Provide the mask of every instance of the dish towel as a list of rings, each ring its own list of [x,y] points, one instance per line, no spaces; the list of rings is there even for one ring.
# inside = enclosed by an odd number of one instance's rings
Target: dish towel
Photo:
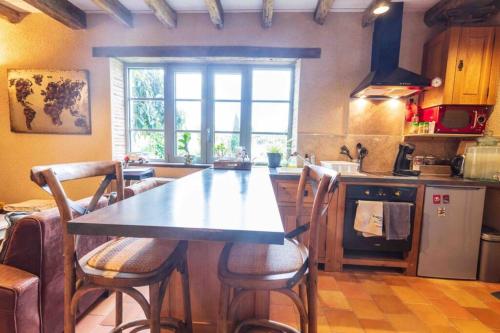
[[[386,240],[403,240],[407,239],[410,233],[411,203],[397,202],[383,202],[383,211]]]
[[[361,232],[364,237],[383,236],[383,202],[379,201],[358,201],[358,203],[354,225],[354,230]]]

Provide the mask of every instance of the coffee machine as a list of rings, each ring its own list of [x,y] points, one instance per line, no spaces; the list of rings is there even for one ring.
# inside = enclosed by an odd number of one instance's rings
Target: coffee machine
[[[412,157],[411,156],[415,150],[415,145],[408,143],[401,143],[399,146],[399,150],[394,164],[393,175],[400,176],[416,176],[420,175],[420,171],[412,170],[410,169]]]

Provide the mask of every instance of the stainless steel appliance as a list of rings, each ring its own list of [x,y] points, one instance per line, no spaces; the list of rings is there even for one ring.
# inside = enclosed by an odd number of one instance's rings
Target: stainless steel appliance
[[[413,229],[413,223],[415,211],[415,205],[411,207],[411,227],[410,236],[405,240],[386,240],[385,237],[364,237],[357,232],[354,228],[354,223],[356,214],[357,204],[358,200],[375,201],[408,202],[415,204],[417,193],[417,189],[413,187],[385,186],[371,185],[373,186],[361,185],[348,185],[346,195],[343,242],[344,250],[378,251],[387,252],[398,252],[402,253],[410,250],[411,248]]]
[[[419,276],[476,280],[479,251],[485,194],[485,187],[434,186],[426,187],[423,222],[417,275]]]

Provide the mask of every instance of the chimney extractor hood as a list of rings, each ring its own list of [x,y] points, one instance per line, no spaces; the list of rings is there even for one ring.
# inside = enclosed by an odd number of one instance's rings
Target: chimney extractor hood
[[[426,87],[430,87],[430,80],[420,75],[399,67],[399,61],[403,10],[404,2],[391,3],[390,10],[376,19],[374,23],[372,46],[371,73],[358,85],[351,94],[351,97],[379,99],[406,97],[421,91]]]

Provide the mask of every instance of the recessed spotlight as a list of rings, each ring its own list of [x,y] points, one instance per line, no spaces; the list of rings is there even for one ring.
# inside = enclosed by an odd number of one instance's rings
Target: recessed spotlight
[[[378,15],[380,15],[386,13],[390,8],[388,4],[386,3],[382,3],[382,4],[378,6],[373,9],[373,14]]]

